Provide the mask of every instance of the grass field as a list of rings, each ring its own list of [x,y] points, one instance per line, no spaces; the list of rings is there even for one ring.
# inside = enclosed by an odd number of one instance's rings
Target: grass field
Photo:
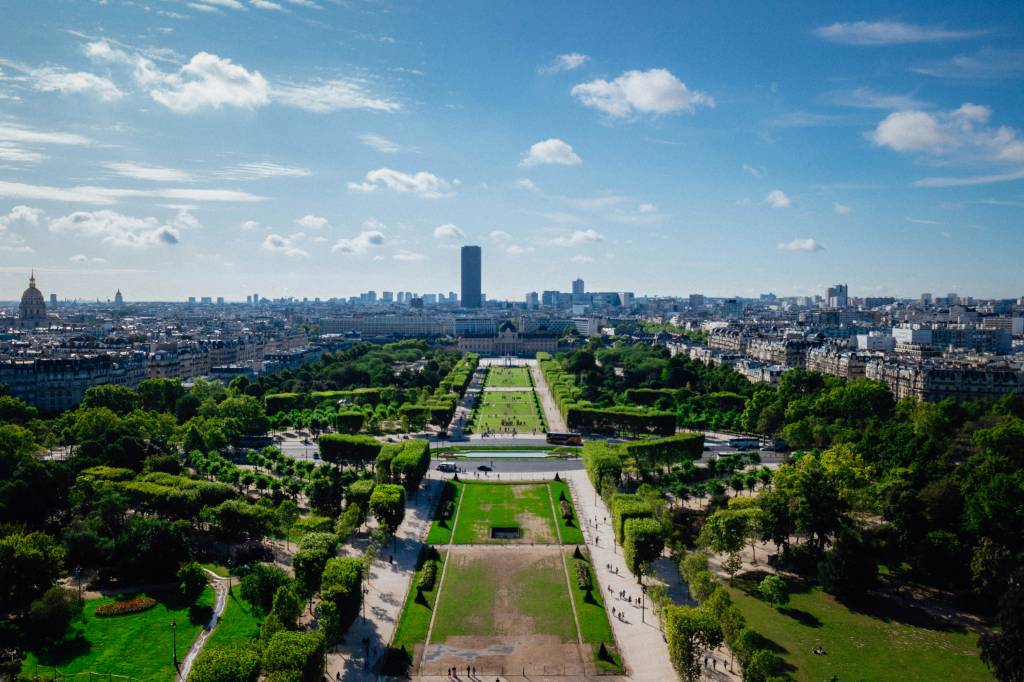
[[[561,538],[562,544],[584,545],[584,538],[580,526],[581,521],[576,515],[576,510],[568,484],[564,481],[554,481],[549,484]],[[560,494],[564,496],[570,507],[573,514],[572,518],[568,520],[562,517],[559,504]]]
[[[405,602],[404,608],[393,639],[392,648],[407,653],[407,662],[411,662],[415,657],[415,646],[425,643],[431,617],[437,598],[437,589],[439,585],[446,553],[441,552],[441,558],[435,582],[434,589],[421,592],[416,589],[422,570],[416,572],[413,577],[410,590]]]
[[[251,604],[241,597],[239,586],[235,583],[228,598],[225,610],[215,629],[207,642],[207,647],[212,646],[234,647],[248,645],[251,641],[259,636],[261,620],[259,616],[254,615]]]
[[[961,682],[993,680],[979,656],[976,633],[954,629],[921,615],[879,611],[873,613],[852,611],[816,587],[793,591],[790,603],[781,609],[775,609],[755,596],[756,578],[748,574],[738,577],[730,592],[750,625],[778,647],[778,652],[793,668],[793,678],[801,680],[827,680],[832,678],[869,681],[898,679],[904,681],[954,680]],[[819,646],[827,650],[827,655],[815,655],[811,649]]]
[[[436,510],[434,519],[431,524],[426,540],[426,544],[437,545],[447,545],[451,540],[451,534],[455,519],[456,511],[458,508],[464,486],[460,483],[456,483],[451,481],[445,481],[444,486],[450,486],[455,489],[453,511],[450,518],[446,519],[439,519],[440,509]]]
[[[622,672],[622,661],[617,649],[605,606],[602,590],[596,583],[596,574],[591,566],[591,574],[595,588],[588,594],[580,589],[575,579],[573,551],[566,548],[565,553],[580,629],[580,634],[584,643],[590,646],[592,660],[599,670],[606,672]],[[599,653],[602,642],[605,646],[609,657],[601,658]],[[586,550],[582,550],[585,562],[590,565],[590,556]]]
[[[473,414],[472,421],[473,431],[477,433],[490,432],[544,432],[546,427],[542,416],[537,407],[535,394],[531,391],[499,392],[485,392],[481,394],[480,400]]]
[[[195,604],[185,604],[175,591],[130,596],[151,596],[159,601],[154,608],[136,614],[99,618],[94,615],[97,607],[116,601],[112,596],[86,600],[82,618],[77,623],[84,635],[74,644],[53,652],[29,652],[22,667],[23,675],[32,676],[38,668],[40,674],[55,667],[64,673],[88,672],[123,675],[142,680],[162,680],[169,682],[176,677],[173,664],[171,621],[176,621],[176,649],[179,662],[184,657],[198,633],[211,616],[215,597],[212,588],[207,587]]]
[[[441,642],[456,636],[494,637],[518,635],[555,635],[563,642],[576,642],[576,629],[569,603],[564,573],[557,554],[510,550],[502,552],[499,560],[490,553],[453,553],[450,557],[430,643]]]
[[[485,384],[485,388],[529,388],[533,386],[532,380],[529,369],[525,367],[489,367]]]
[[[473,482],[459,484],[463,489],[454,532],[454,544],[503,544],[516,541],[491,539],[490,535],[491,527],[519,527],[521,531],[520,543],[556,544],[557,538],[546,484],[506,484]]]

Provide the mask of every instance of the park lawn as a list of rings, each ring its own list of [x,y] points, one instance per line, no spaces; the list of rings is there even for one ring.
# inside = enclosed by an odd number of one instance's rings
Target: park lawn
[[[557,553],[516,555],[514,549],[508,557],[497,557],[488,553],[450,555],[430,643],[440,643],[453,636],[480,636],[484,637],[544,634],[557,636],[564,642],[576,642],[577,633],[569,602],[564,573]],[[524,632],[508,631],[508,628],[528,628]]]
[[[549,483],[560,533],[562,544],[583,545],[585,541],[580,526],[581,521],[577,516],[571,492],[568,485],[565,481],[560,480]],[[573,517],[567,520],[562,517],[559,502],[560,494],[564,494],[566,500],[572,509]]]
[[[464,482],[452,541],[456,544],[503,544],[514,543],[557,544],[557,537],[547,487],[544,483],[525,484]],[[501,527],[520,527],[522,537],[517,541],[513,540],[491,539],[490,534],[492,526]]]
[[[456,488],[454,510],[450,519],[444,520],[438,518],[438,513],[435,511],[435,517],[431,524],[426,540],[426,544],[433,545],[448,545],[451,541],[452,528],[458,514],[458,510],[463,492],[464,486],[463,482],[445,481],[444,485],[448,486],[452,486]]]
[[[533,386],[532,380],[529,369],[525,367],[491,367],[488,371],[485,387],[490,388],[529,388]]]
[[[922,615],[895,614],[903,620],[851,610],[817,587],[791,593],[791,602],[779,611],[755,596],[756,581],[740,575],[729,591],[751,626],[782,649],[778,652],[794,668],[793,677],[802,680],[853,679],[866,681],[898,679],[904,681],[954,680],[961,682],[993,679],[980,657],[975,632],[964,630],[935,629],[905,622],[911,618],[921,621]],[[827,655],[815,655],[811,649],[819,646],[827,650]]]
[[[531,391],[520,391],[516,392],[483,392],[472,419],[472,427],[475,432],[515,432],[522,433],[536,431],[540,432],[545,431],[544,421],[536,403],[535,394]]]
[[[606,609],[602,590],[596,579],[596,572],[591,565],[591,577],[594,589],[587,593],[580,589],[576,580],[573,551],[568,549],[564,551],[582,640],[590,645],[593,663],[602,672],[623,673],[621,656],[618,651]],[[609,657],[603,658],[599,656],[600,646],[603,642]],[[590,554],[585,550],[581,550],[585,562],[590,565]]]
[[[123,597],[151,596],[159,601],[156,606],[144,612],[110,617],[95,617],[96,607],[116,601],[113,596],[86,600],[82,617],[77,622],[84,636],[76,645],[66,646],[55,652],[29,652],[22,666],[22,674],[29,676],[56,668],[66,674],[90,672],[121,675],[143,680],[164,680],[169,682],[176,677],[173,663],[171,621],[176,621],[176,650],[179,663],[187,653],[193,641],[212,615],[215,596],[213,589],[207,586],[194,604],[187,604],[175,591],[166,591],[128,595]]]
[[[414,574],[401,616],[393,638],[392,648],[404,652],[409,662],[413,661],[415,645],[424,644],[429,628],[430,621],[437,598],[437,590],[440,585],[446,553],[440,551],[441,557],[433,589],[426,591],[419,591],[417,587],[422,571],[422,567]]]
[[[230,647],[246,647],[259,636],[261,621],[261,617],[255,614],[251,604],[241,596],[238,584],[234,584],[228,597],[225,611],[207,642],[207,647],[213,646]]]
[[[219,576],[225,578],[229,577],[229,568],[223,564],[212,562],[204,562],[199,565],[213,572]]]

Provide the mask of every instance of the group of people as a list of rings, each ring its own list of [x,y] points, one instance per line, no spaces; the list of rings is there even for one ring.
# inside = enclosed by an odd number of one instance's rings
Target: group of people
[[[454,667],[450,667],[447,672],[449,679],[458,679],[459,668]],[[475,666],[468,666],[467,664],[466,669],[467,678],[473,679],[477,673]],[[500,682],[500,680],[496,680],[495,682]]]

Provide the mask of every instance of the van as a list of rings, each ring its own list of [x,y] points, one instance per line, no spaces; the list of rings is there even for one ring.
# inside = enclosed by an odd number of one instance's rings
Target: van
[[[457,469],[456,465],[450,462],[441,462],[437,465],[436,470],[442,472],[457,472]]]

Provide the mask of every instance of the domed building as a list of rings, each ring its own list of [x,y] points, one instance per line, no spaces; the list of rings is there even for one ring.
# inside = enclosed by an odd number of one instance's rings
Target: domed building
[[[42,292],[37,288],[33,270],[29,283],[29,287],[23,292],[19,307],[19,322],[21,326],[28,327],[45,326],[48,322],[46,306]]]

